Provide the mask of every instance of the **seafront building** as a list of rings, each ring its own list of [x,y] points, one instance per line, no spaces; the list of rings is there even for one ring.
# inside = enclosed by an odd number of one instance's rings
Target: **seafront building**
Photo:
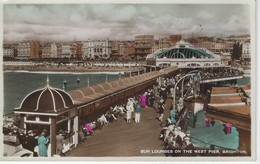
[[[120,58],[128,58],[127,47],[128,49],[126,42],[119,42],[118,45],[118,54]]]
[[[46,58],[51,58],[52,57],[51,44],[52,43],[44,43],[42,46],[42,53],[41,58],[45,59]]]
[[[134,55],[135,57],[135,52],[134,43],[135,45],[134,41],[126,41],[127,47],[127,52],[129,57],[132,58],[133,58]]]
[[[62,54],[62,43],[57,43],[57,58],[61,58]]]
[[[56,58],[58,57],[57,52],[57,44],[54,42],[50,43],[52,42],[49,42],[42,45],[42,53],[41,58],[44,59],[51,59]]]
[[[17,57],[15,58],[20,59],[26,59],[24,60],[33,59],[39,59],[40,57],[40,52],[39,54],[40,49],[40,46],[38,41],[22,41],[22,43],[21,41],[17,47]]]
[[[243,42],[242,43],[242,56],[241,54],[242,63],[246,65],[250,65],[251,63],[251,46],[250,39],[247,40]]]
[[[61,47],[61,58],[71,58],[72,57],[71,46],[68,44],[63,44]]]
[[[4,60],[5,58],[9,59],[13,59],[16,55],[16,49],[14,45],[10,44],[3,44],[3,56]]]
[[[172,44],[170,40],[170,38],[166,37],[160,37],[159,40],[159,50],[164,50],[162,49],[168,48],[172,46]]]
[[[82,49],[83,53],[82,58],[85,59],[95,59],[99,58],[104,59],[109,59],[111,57],[112,51],[112,41],[108,40],[110,39],[102,40],[90,40],[90,39],[84,42],[83,43]]]
[[[164,36],[166,37],[159,37],[159,38],[158,40],[154,40],[154,44],[152,48],[152,53],[153,53],[160,50],[161,51],[165,49],[165,48],[169,48],[174,46],[175,44],[175,42],[170,39],[172,38],[168,37]]]
[[[71,57],[74,58],[76,58],[77,50],[77,43],[75,42],[71,44],[70,45]]]
[[[14,58],[14,49],[10,48],[4,48],[3,53],[3,57],[5,57]]]
[[[154,44],[154,35],[137,35],[139,36],[135,36],[135,46],[134,44],[135,51],[135,55],[139,56],[140,57],[145,58],[148,54],[152,53],[152,48]]]
[[[79,41],[77,41],[76,44],[76,56],[75,56],[78,60],[82,60],[83,50],[82,52],[83,43]]]
[[[51,58],[57,58],[57,45],[54,41],[51,45]]]
[[[126,59],[130,58],[131,53],[130,55],[128,52],[128,47],[129,49],[128,45],[129,45],[127,41],[113,41],[112,44],[112,56],[110,56],[114,59]]]
[[[169,38],[172,46],[173,45],[174,45],[181,40],[182,40],[182,35],[178,34],[174,34],[176,35],[170,35]]]
[[[190,43],[194,46],[192,47],[199,48],[204,48],[209,50],[215,53],[216,53],[220,54],[218,53],[225,52],[232,53],[233,49],[234,42],[232,41],[219,42],[209,41],[202,41],[195,43]]]

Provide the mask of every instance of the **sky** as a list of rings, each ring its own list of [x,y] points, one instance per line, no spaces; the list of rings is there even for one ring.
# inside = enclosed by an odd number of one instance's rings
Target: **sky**
[[[73,5],[69,4],[18,4],[4,4],[3,9],[3,13],[4,41],[17,41],[28,40],[51,41],[71,41],[75,39],[81,41],[91,39],[95,40],[108,38],[111,40],[134,40],[134,36],[143,34],[152,35],[156,38],[169,35],[180,34],[184,37],[199,36],[213,36],[217,37],[222,35],[224,36],[246,34],[250,34],[250,9],[249,5],[244,4],[81,4],[77,4]]]

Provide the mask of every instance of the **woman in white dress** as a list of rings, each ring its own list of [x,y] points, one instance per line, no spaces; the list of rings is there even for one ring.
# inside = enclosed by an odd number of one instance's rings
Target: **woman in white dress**
[[[132,113],[134,110],[134,104],[133,99],[132,101],[129,97],[126,107],[127,113],[126,122],[129,123],[130,123],[131,119]]]

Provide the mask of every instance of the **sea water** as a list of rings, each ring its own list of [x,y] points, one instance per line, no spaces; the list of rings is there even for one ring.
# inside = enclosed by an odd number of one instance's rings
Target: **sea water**
[[[109,73],[76,73],[62,72],[58,73],[54,72],[24,72],[19,71],[17,72],[4,72],[3,81],[4,79],[4,109],[3,114],[8,114],[13,112],[14,108],[20,107],[20,104],[27,94],[37,89],[43,88],[46,86],[47,76],[49,77],[49,85],[52,87],[62,89],[64,88],[64,81],[68,81],[67,82],[65,90],[70,90],[85,86],[89,85],[101,83],[108,81],[116,80],[124,76],[122,73],[118,73],[113,72]]]

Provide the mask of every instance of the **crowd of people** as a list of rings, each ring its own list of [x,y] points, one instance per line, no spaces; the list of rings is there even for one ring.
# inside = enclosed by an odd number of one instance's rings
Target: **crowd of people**
[[[173,89],[176,83],[185,73],[180,73],[175,76],[171,78],[167,78],[161,77],[158,78],[155,85],[139,95],[131,97],[123,104],[112,107],[104,114],[94,121],[87,123],[82,124],[82,130],[80,133],[80,139],[83,143],[88,135],[93,135],[96,129],[101,129],[105,126],[107,126],[117,119],[122,116],[126,118],[125,119],[127,124],[131,123],[133,117],[136,124],[139,124],[141,119],[141,111],[146,108],[149,107],[155,110],[158,114],[157,118],[160,124],[163,124],[165,121],[165,126],[163,127],[159,138],[163,140],[166,149],[185,148],[187,149],[194,148],[193,144],[191,142],[190,133],[187,129],[187,124],[189,116],[189,110],[183,106],[183,99],[181,95],[182,90],[177,87],[176,90],[176,106],[171,105],[169,109],[169,115],[168,119],[164,117],[167,115],[166,110],[166,100],[173,97]],[[185,91],[189,91],[189,88],[193,85],[191,80],[186,80],[184,84],[185,88]],[[193,95],[193,92],[189,92],[186,96],[189,95]]]
[[[225,68],[220,70],[219,69],[215,69],[213,70],[212,68],[212,71],[208,70],[209,71],[204,71],[201,78],[203,79],[207,79],[218,78],[224,77],[239,76],[244,74],[243,72],[237,69],[229,68]]]
[[[16,142],[17,145],[21,144],[23,148],[28,150],[32,152],[34,157],[40,156],[41,157],[47,157],[48,155],[48,147],[50,140],[48,133],[49,132],[45,129],[43,129],[40,133],[37,129],[31,130],[26,131],[24,128],[19,128],[16,126],[12,126],[14,127],[7,129],[8,128],[4,128],[4,133],[10,135],[15,136],[17,137]],[[65,141],[64,138],[64,131],[60,130],[57,135],[56,138],[56,155],[61,156],[65,155],[64,154],[63,149],[63,145]]]
[[[166,89],[166,94],[160,102],[158,108],[158,109],[160,116],[158,120],[163,121],[163,114],[167,114],[161,110],[165,108],[165,104],[163,104],[163,103],[167,97],[167,96],[174,97],[176,102],[175,106],[172,104],[169,109],[169,116],[165,121],[165,125],[162,129],[160,133],[160,137],[159,137],[162,141],[166,150],[173,150],[167,152],[173,152],[171,153],[166,153],[166,156],[174,156],[174,150],[177,149],[185,149],[190,150],[194,149],[194,145],[191,142],[191,136],[190,131],[187,131],[187,127],[189,116],[189,112],[187,108],[185,108],[184,103],[184,96],[183,98],[181,92],[185,92],[185,96],[187,97],[189,96],[193,96],[194,91],[193,87],[194,83],[192,80],[186,80],[184,84],[184,88],[180,89],[177,85],[176,89],[175,94],[174,96],[174,91],[173,89],[177,81],[179,81],[184,74],[180,73],[174,77],[170,79],[158,79],[157,82],[158,88],[162,88],[163,91],[165,87]]]

